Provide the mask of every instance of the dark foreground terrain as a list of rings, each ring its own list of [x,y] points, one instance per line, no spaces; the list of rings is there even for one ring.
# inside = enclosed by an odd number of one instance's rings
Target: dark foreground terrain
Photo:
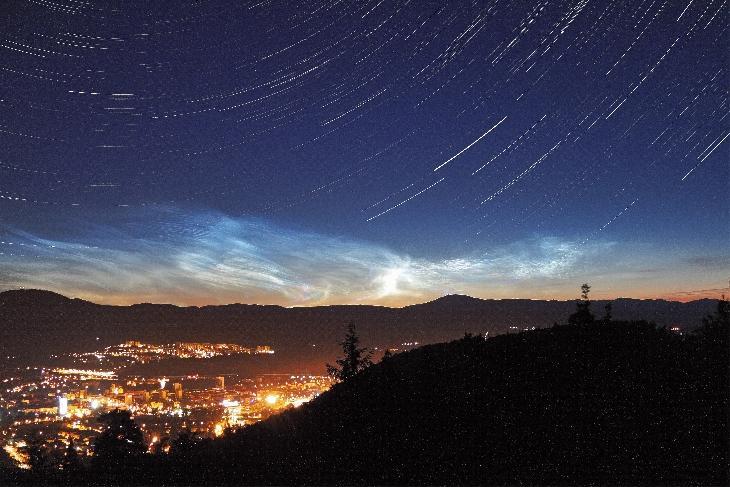
[[[645,322],[596,322],[493,337],[468,336],[453,342],[428,346],[386,358],[305,405],[215,440],[200,440],[192,436],[174,440],[169,454],[118,453],[118,457],[97,458],[92,464],[49,474],[5,472],[18,483],[129,484],[169,485],[178,484],[319,484],[642,485],[727,485],[728,323],[727,306],[694,334],[681,336]]]

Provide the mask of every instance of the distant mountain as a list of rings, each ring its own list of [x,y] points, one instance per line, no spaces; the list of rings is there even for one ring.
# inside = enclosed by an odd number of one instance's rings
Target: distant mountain
[[[34,289],[25,290],[25,289],[19,290],[11,290],[0,293],[0,304],[11,306],[38,306],[42,307],[53,306],[66,305],[70,303],[74,300],[59,294],[51,291]],[[77,302],[85,302],[82,300],[75,300]]]
[[[320,370],[324,362],[333,358],[347,322],[355,322],[364,343],[374,347],[393,347],[405,342],[432,343],[442,342],[463,336],[465,332],[497,334],[509,332],[511,327],[545,327],[564,322],[575,309],[575,301],[503,300],[486,300],[457,295],[446,296],[430,302],[401,308],[347,305],[291,308],[269,305],[236,304],[216,306],[188,307],[160,304],[141,304],[129,306],[100,305],[41,290],[16,290],[0,293],[0,354],[21,356],[30,359],[46,358],[51,353],[93,350],[130,339],[160,343],[184,341],[231,342],[250,345],[269,344],[281,352],[276,359],[282,370],[290,368]],[[661,326],[677,324],[689,329],[699,325],[703,316],[716,308],[715,300],[702,300],[685,303],[657,300],[618,299],[613,302],[613,316],[617,319],[646,319]],[[602,315],[605,301],[596,301],[593,305],[595,315]]]

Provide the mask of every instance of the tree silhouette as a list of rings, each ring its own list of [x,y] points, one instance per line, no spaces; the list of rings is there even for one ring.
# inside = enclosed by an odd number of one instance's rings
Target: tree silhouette
[[[177,456],[190,455],[201,442],[202,438],[188,430],[183,430],[178,435],[176,439],[171,442],[171,446],[170,453]]]
[[[603,322],[607,324],[611,322],[612,318],[612,304],[613,303],[609,302],[604,306],[605,313],[603,318]]]
[[[703,333],[723,331],[723,327],[725,332],[730,325],[730,302],[727,301],[724,295],[717,303],[717,308],[716,312],[703,318],[703,327],[699,330]]]
[[[81,465],[77,450],[74,444],[73,439],[69,439],[69,442],[65,450],[63,458],[61,464],[63,469],[66,473],[68,477],[72,478],[79,474],[81,469]]]
[[[589,284],[585,283],[581,287],[581,297],[576,304],[576,312],[570,315],[568,322],[572,325],[589,324],[595,322],[595,317],[590,311],[590,307],[591,303],[589,297],[590,290],[591,288]]]
[[[154,445],[151,445],[151,450],[154,455],[160,456],[169,453],[171,446],[171,438],[168,436],[164,436],[159,439]]]
[[[326,364],[328,374],[335,379],[341,381],[346,381],[358,373],[372,364],[371,359],[372,351],[365,347],[359,348],[359,339],[353,322],[348,325],[348,330],[345,338],[341,344],[344,355],[343,358],[336,360],[336,365]]]
[[[51,460],[48,447],[43,438],[36,434],[34,434],[27,440],[25,450],[28,460],[28,464],[33,472],[41,474],[45,472],[51,468]]]
[[[132,418],[130,411],[116,409],[101,415],[98,419],[104,426],[103,430],[95,440],[93,446],[94,455],[93,460],[95,466],[102,469],[119,468],[144,454],[146,450],[142,431]]]
[[[703,325],[695,333],[705,340],[713,343],[720,348],[727,347],[727,344],[730,339],[730,304],[723,294],[722,299],[718,300],[716,312],[703,318],[702,321]]]

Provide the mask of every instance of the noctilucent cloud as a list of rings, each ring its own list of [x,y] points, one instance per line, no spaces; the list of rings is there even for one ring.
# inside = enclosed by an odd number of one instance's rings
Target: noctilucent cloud
[[[622,296],[690,299],[727,293],[730,276],[730,122],[728,102],[728,4],[719,0],[609,2],[604,0],[482,1],[192,1],[173,4],[52,0],[3,2],[0,50],[0,288],[37,287],[107,303],[151,301],[190,304],[238,302],[302,305],[341,303],[404,305],[455,292],[487,298],[574,298],[582,281],[591,282],[597,299]]]

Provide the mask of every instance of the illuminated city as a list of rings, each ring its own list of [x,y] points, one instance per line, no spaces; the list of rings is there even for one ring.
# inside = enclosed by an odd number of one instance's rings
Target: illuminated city
[[[277,374],[262,374],[251,377],[228,374],[217,376],[196,375],[176,376],[131,376],[124,373],[129,364],[154,362],[172,358],[187,359],[207,359],[223,355],[250,354],[274,354],[275,350],[266,344],[249,347],[234,344],[200,343],[149,344],[138,341],[128,341],[96,352],[75,352],[55,360],[69,358],[75,366],[61,367],[20,367],[10,376],[1,378],[0,401],[0,441],[5,452],[21,468],[28,468],[27,448],[30,441],[42,441],[53,451],[62,452],[71,441],[80,456],[94,455],[91,446],[94,438],[101,430],[97,419],[102,413],[116,409],[129,410],[144,433],[150,452],[169,449],[169,442],[182,432],[187,431],[203,437],[218,437],[228,429],[234,429],[260,421],[281,410],[299,407],[330,388],[331,379],[326,376]]]

